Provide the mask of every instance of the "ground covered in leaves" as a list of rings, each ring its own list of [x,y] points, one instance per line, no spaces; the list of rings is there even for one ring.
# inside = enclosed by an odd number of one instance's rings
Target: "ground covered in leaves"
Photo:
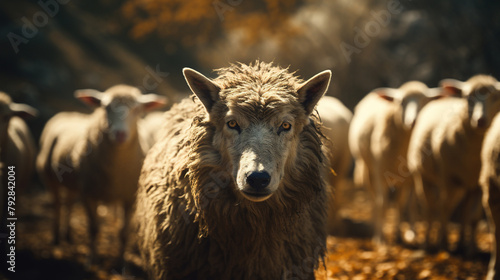
[[[0,279],[137,279],[145,279],[145,273],[140,269],[141,259],[132,248],[125,256],[128,268],[125,272],[117,265],[118,245],[118,231],[122,224],[121,220],[116,218],[120,211],[110,207],[101,207],[99,211],[101,226],[98,243],[98,257],[92,266],[86,265],[89,253],[87,231],[87,222],[81,205],[75,205],[70,223],[72,242],[65,242],[58,246],[52,246],[52,224],[53,220],[51,198],[46,192],[38,191],[19,198],[20,207],[17,213],[18,218],[16,236],[16,273],[0,271]],[[316,272],[316,279],[358,279],[462,279],[466,280],[483,279],[486,274],[489,255],[489,248],[492,238],[485,223],[481,224],[479,231],[479,245],[481,252],[470,259],[446,252],[427,254],[422,250],[400,246],[374,247],[368,236],[370,231],[368,225],[370,210],[369,200],[364,192],[358,190],[350,194],[341,212],[346,222],[346,231],[342,237],[330,236],[327,242],[328,254],[325,260],[325,266],[321,266]],[[450,236],[451,240],[457,239],[457,236]]]
[[[369,279],[437,279],[441,280],[448,279],[464,279],[468,280],[477,279],[483,279],[486,273],[487,265],[487,258],[476,258],[472,260],[465,260],[459,256],[453,256],[446,252],[442,252],[428,256],[423,250],[412,250],[404,248],[400,246],[393,246],[379,249],[375,249],[372,245],[370,240],[364,240],[348,238],[341,238],[329,237],[328,242],[328,255],[326,263],[326,270],[323,268],[317,271],[317,279],[354,279],[358,280]]]

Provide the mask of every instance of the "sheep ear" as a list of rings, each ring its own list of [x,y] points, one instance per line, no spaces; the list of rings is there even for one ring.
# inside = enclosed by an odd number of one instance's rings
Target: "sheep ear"
[[[495,88],[499,91],[500,91],[500,82],[498,82],[495,84]]]
[[[38,115],[38,110],[37,110],[30,106],[25,104],[13,103],[12,102],[9,106],[10,110],[12,111],[13,115],[18,116],[24,119],[28,118],[35,117]]]
[[[138,102],[142,104],[144,108],[145,111],[150,111],[155,109],[164,107],[167,103],[167,99],[166,97],[151,93],[143,95],[142,95],[138,98]]]
[[[454,96],[458,97],[462,96],[462,90],[464,86],[464,82],[454,79],[445,79],[440,82],[440,86],[442,87],[444,96]]]
[[[398,91],[397,89],[391,88],[378,88],[374,90],[373,90],[379,97],[383,99],[391,102],[394,101],[396,95]]]
[[[328,88],[332,74],[330,70],[326,70],[319,73],[314,76],[302,84],[297,91],[300,103],[301,103],[305,110],[307,115],[311,114],[319,100],[324,95]]]
[[[444,93],[443,89],[440,87],[436,87],[438,88],[431,88],[423,94],[428,97],[428,98],[432,100],[439,99],[446,96]]]
[[[211,80],[200,73],[190,68],[184,68],[183,73],[188,85],[193,93],[196,95],[203,104],[209,113],[215,103],[219,98],[220,87]]]
[[[101,105],[101,101],[103,93],[99,91],[92,89],[83,89],[79,90],[75,90],[74,96],[86,104],[92,107],[98,107]]]

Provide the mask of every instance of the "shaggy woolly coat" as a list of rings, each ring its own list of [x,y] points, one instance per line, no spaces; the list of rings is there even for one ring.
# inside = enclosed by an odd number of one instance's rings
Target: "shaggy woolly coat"
[[[18,191],[25,190],[31,179],[34,168],[34,159],[36,154],[36,150],[33,138],[28,127],[25,122],[20,116],[33,116],[37,114],[36,110],[25,104],[21,104],[13,103],[9,95],[5,93],[0,92],[0,125],[0,160],[4,165],[4,167],[11,166],[15,166],[16,178],[16,187]]]
[[[402,219],[411,219],[406,215],[411,211],[416,211],[408,208],[412,185],[411,175],[407,170],[407,151],[412,131],[412,125],[420,109],[436,96],[439,91],[435,89],[429,89],[425,84],[415,81],[411,81],[404,84],[398,89],[383,88],[375,90],[362,99],[356,107],[349,131],[349,146],[355,159],[354,181],[357,186],[363,185],[367,186],[373,195],[374,201],[374,214],[375,231],[374,240],[377,244],[385,242],[382,230],[385,214],[389,206],[389,197],[390,189],[394,188],[398,211],[397,213]],[[398,226],[396,227],[397,238],[401,241]],[[409,111],[413,113],[408,116]]]
[[[160,138],[159,136],[160,134],[160,128],[162,127],[164,119],[163,112],[153,112],[148,114],[143,118],[138,123],[139,134],[146,149],[146,153]]]
[[[137,126],[138,114],[149,108],[164,105],[164,98],[151,94],[142,96],[137,88],[124,85],[116,85],[103,94],[93,90],[87,90],[79,93],[77,97],[97,107],[92,114],[84,114],[72,112],[62,112],[51,118],[44,128],[40,141],[41,150],[37,158],[37,169],[48,188],[52,191],[54,198],[55,221],[54,226],[54,243],[59,244],[61,204],[61,199],[68,207],[63,221],[68,229],[71,206],[78,195],[80,195],[88,216],[91,245],[91,259],[96,252],[96,238],[98,230],[97,207],[99,202],[120,204],[124,210],[124,223],[121,233],[121,241],[120,256],[122,258],[127,239],[127,228],[131,215],[140,172],[147,147],[141,140]],[[130,119],[127,141],[119,144],[110,138],[112,126],[109,122],[109,113],[115,116],[119,111],[122,121]],[[130,111],[108,107],[110,104],[103,104],[101,100],[112,100],[125,104],[130,104]],[[69,232],[67,228],[66,237],[69,239]],[[62,197],[63,192],[68,195]]]
[[[350,124],[353,114],[341,101],[336,98],[329,96],[324,96],[319,102],[317,108],[318,113],[323,126],[322,131],[328,139],[324,144],[327,149],[326,153],[330,163],[326,171],[328,175],[328,183],[332,190],[333,195],[329,204],[328,219],[328,234],[344,234],[338,210],[342,202],[342,197],[339,196],[341,189],[350,187],[348,175],[351,169],[353,160],[350,151],[348,143],[348,136]]]
[[[38,168],[49,186],[63,185],[70,190],[80,192],[84,197],[105,202],[124,201],[129,205],[133,204],[137,187],[134,182],[138,181],[142,161],[144,154],[137,133],[129,143],[129,147],[117,147],[103,134],[106,129],[104,121],[105,117],[104,109],[98,108],[91,114],[87,114],[68,112],[59,113],[47,123],[41,137],[41,149],[37,162]]]
[[[18,191],[26,189],[29,182],[30,182],[34,169],[36,150],[33,138],[26,123],[20,117],[12,117],[10,120],[8,130],[8,139],[5,147],[2,147],[2,157],[1,161],[7,166],[15,166]]]
[[[325,144],[328,148],[329,153],[328,155],[331,168],[334,170],[334,176],[330,176],[330,184],[336,186],[341,181],[346,180],[352,163],[352,156],[349,149],[348,140],[348,136],[350,123],[353,116],[352,112],[339,100],[330,96],[324,96],[319,102],[317,108],[323,127],[323,132],[329,140]]]
[[[8,191],[15,187],[15,191],[19,193],[26,189],[32,177],[34,166],[34,159],[36,150],[32,136],[25,122],[19,116],[35,116],[37,112],[30,106],[23,104],[19,104],[12,102],[10,96],[3,92],[0,92],[0,186],[0,217],[3,225],[6,221],[6,207]],[[15,178],[15,185],[7,184],[7,176],[10,166],[14,166]]]
[[[431,228],[427,229],[426,244],[426,250],[448,249],[446,226],[458,205],[468,200],[462,207],[460,214],[463,231],[473,220],[477,221],[481,214],[479,207],[471,207],[475,205],[480,206],[480,190],[478,186],[479,173],[481,167],[480,154],[484,133],[475,131],[470,125],[467,115],[468,108],[467,100],[456,98],[447,98],[433,102],[422,110],[409,145],[408,156],[408,167],[414,178],[416,194],[424,207],[427,222],[432,225],[437,221],[441,224],[437,241],[431,240]],[[464,232],[462,232],[459,246],[461,251],[466,246],[463,242]]]
[[[462,224],[459,245],[459,249],[471,254],[475,250],[474,229],[482,214],[480,204],[481,192],[478,183],[481,165],[481,149],[486,129],[490,124],[494,114],[500,110],[500,91],[493,89],[497,82],[494,78],[482,75],[471,77],[465,84],[462,98],[445,98],[431,103],[421,111],[411,139],[408,151],[408,167],[414,178],[416,193],[426,210],[426,218],[428,223],[439,222],[441,225],[436,245],[430,240],[431,228],[427,229],[427,249],[447,248],[447,233],[446,226],[457,209],[461,209],[460,222]],[[473,105],[475,101],[486,101],[488,109],[484,117],[485,123],[484,127],[473,127]],[[473,238],[466,240],[467,230],[472,231]],[[483,94],[486,89],[491,93]]]
[[[139,226],[138,239],[145,266],[152,279],[290,279],[297,277],[304,279],[314,279],[314,270],[325,253],[326,231],[325,225],[327,198],[323,173],[325,160],[321,149],[322,143],[317,121],[313,119],[299,131],[296,153],[286,164],[286,173],[278,190],[267,200],[257,203],[248,201],[238,196],[225,153],[214,146],[218,133],[217,129],[208,118],[206,111],[198,99],[186,99],[166,113],[160,141],[155,144],[146,157],[139,184],[136,218]],[[246,110],[261,110],[272,107],[264,100],[265,105],[247,104]],[[213,111],[224,110],[224,106],[214,105]],[[217,81],[224,88],[228,78]],[[231,96],[222,96],[221,99],[231,102]],[[291,75],[278,77],[284,80],[291,79]],[[278,106],[287,106],[277,101]]]
[[[483,205],[486,211],[491,227],[494,231],[495,241],[493,244],[492,255],[490,261],[487,280],[500,279],[500,258],[497,256],[500,251],[500,114],[497,114],[493,121],[491,126],[486,135],[483,144],[481,156],[482,161],[482,165],[480,177],[480,181],[483,192]]]

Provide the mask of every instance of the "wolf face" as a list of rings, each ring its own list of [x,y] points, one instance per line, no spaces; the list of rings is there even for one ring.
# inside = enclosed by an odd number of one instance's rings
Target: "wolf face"
[[[304,126],[309,124],[309,116],[312,112],[316,104],[328,88],[331,75],[329,70],[321,72],[305,82],[303,82],[289,73],[286,69],[282,69],[262,63],[251,66],[241,65],[223,73],[224,78],[211,80],[194,70],[188,68],[184,68],[184,75],[190,88],[203,104],[208,114],[209,121],[214,125],[216,131],[213,142],[214,147],[220,152],[222,160],[228,163],[237,190],[244,198],[254,202],[264,201],[270,197],[278,190],[285,175],[288,162],[292,162],[296,154],[301,133]]]

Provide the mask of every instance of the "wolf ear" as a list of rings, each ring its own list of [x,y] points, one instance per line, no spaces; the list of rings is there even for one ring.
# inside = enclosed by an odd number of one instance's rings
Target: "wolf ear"
[[[330,81],[332,75],[330,70],[326,70],[317,74],[305,82],[299,87],[298,91],[299,100],[305,110],[307,115],[311,114],[314,108],[320,99],[325,93],[328,88]]]
[[[200,73],[192,69],[188,68],[184,68],[183,73],[188,85],[193,93],[198,97],[205,107],[208,113],[210,112],[214,104],[219,98],[220,87],[211,80]]]

